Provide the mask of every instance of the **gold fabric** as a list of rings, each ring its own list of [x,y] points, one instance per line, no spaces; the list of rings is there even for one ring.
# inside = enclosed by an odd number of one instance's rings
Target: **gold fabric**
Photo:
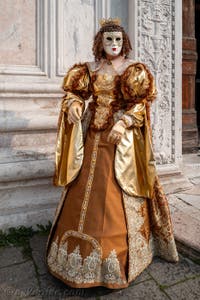
[[[125,97],[129,104],[132,103],[130,108],[124,113],[134,118],[134,125],[132,129],[127,129],[125,134],[121,142],[117,147],[115,161],[115,170],[117,179],[119,184],[124,191],[130,195],[146,197],[151,197],[155,176],[155,167],[148,126],[145,105],[145,98],[140,101],[140,103],[135,103],[135,97],[148,97],[152,91],[148,87],[154,85],[153,81],[143,64],[135,63],[128,67],[122,75],[121,86],[121,92],[119,91],[116,79],[116,72],[107,65],[103,65],[96,75],[96,79],[93,83],[93,94],[96,99],[97,106],[94,114],[93,123],[96,129],[104,129],[109,120],[112,115],[112,103],[117,103],[118,97],[122,103],[121,97]],[[70,183],[77,175],[80,169],[82,158],[82,151],[83,145],[81,127],[73,124],[71,130],[66,130],[67,125],[63,123],[64,115],[67,110],[67,101],[71,100],[73,96],[72,88],[75,88],[74,96],[74,100],[83,101],[83,95],[87,99],[90,94],[91,84],[90,80],[93,74],[90,67],[90,73],[84,64],[82,65],[77,65],[69,71],[64,80],[63,87],[67,93],[62,104],[61,123],[58,136],[56,155],[56,172],[54,181],[56,185],[64,186]],[[70,141],[74,141],[73,149],[69,151],[67,147],[72,144]],[[76,156],[76,164],[72,163]],[[72,130],[73,126],[77,129]],[[153,91],[155,93],[155,86]]]
[[[64,78],[63,83],[63,87],[64,91],[73,91],[76,93],[82,94],[84,98],[84,95],[88,95],[89,91],[88,89],[89,87],[90,81],[88,69],[86,64],[80,64],[78,65],[74,65],[69,71]]]
[[[60,126],[57,139],[56,154],[56,164],[54,180],[55,185],[60,186],[65,186],[69,183],[75,179],[81,167],[83,159],[83,142],[81,122],[79,122],[74,125],[69,125],[63,112],[61,112]]]
[[[76,65],[69,71],[64,80],[63,87],[66,93],[62,104],[59,122],[56,155],[56,170],[54,180],[56,185],[65,187],[62,197],[57,209],[47,246],[47,263],[49,270],[52,274],[72,287],[89,287],[102,285],[111,288],[124,288],[133,280],[151,263],[153,256],[157,255],[171,262],[175,262],[179,260],[174,239],[169,209],[166,197],[157,177],[150,136],[148,103],[155,97],[156,91],[152,76],[144,64],[127,60],[118,72],[105,61]],[[108,142],[107,138],[113,125],[123,116],[128,116],[132,118],[132,125],[126,130],[120,143],[116,146]],[[92,94],[93,100],[87,107],[81,121],[72,126],[67,123],[67,115],[68,109],[73,101],[78,101],[83,104]]]
[[[153,191],[153,189],[156,171],[155,168],[155,162],[152,149],[146,114],[145,103],[141,103],[136,105],[128,112],[133,116],[135,121],[132,129],[126,129],[125,133],[121,141],[117,146],[116,150],[115,163],[115,171],[118,182],[121,187],[128,195],[133,196],[146,197],[151,198]]]
[[[86,64],[81,65],[75,65],[67,74],[64,78],[63,83],[63,88],[66,92],[65,96],[63,100],[59,120],[59,124],[57,140],[56,151],[56,159],[54,180],[54,184],[58,186],[65,186],[71,182],[77,175],[81,167],[83,159],[83,138],[81,121],[74,125],[69,125],[67,121],[68,102],[72,100],[84,103],[84,99],[86,99],[90,96],[89,85],[89,73]]]

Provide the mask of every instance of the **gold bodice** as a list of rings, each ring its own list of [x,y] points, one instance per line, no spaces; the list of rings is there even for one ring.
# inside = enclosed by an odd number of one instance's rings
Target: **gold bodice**
[[[74,101],[83,102],[91,96],[93,97],[93,101],[89,105],[93,115],[92,120],[90,125],[97,130],[103,130],[113,123],[113,116],[115,112],[122,110],[129,114],[129,110],[137,103],[141,103],[144,99],[147,100],[155,95],[155,87],[153,83],[153,78],[146,66],[140,63],[137,63],[127,59],[117,70],[105,60],[101,60],[100,62],[92,62],[73,66],[64,78],[63,87],[66,92],[63,103],[63,109],[66,110],[67,103],[72,103],[69,101]]]
[[[119,88],[119,77],[111,66],[109,66],[110,70],[106,70],[102,67],[100,70],[95,72],[96,74],[92,77],[94,81],[92,81],[93,97],[93,101],[90,105],[90,107],[93,112],[93,116],[91,126],[92,127],[98,130],[104,129],[108,126],[110,122],[112,122],[113,113],[121,107],[120,102],[121,104],[122,95]],[[92,71],[89,72],[92,75]]]
[[[93,98],[93,103],[89,105],[93,112],[93,116],[91,124],[92,127],[98,130],[104,129],[112,123],[113,123],[113,117],[114,113],[120,110],[126,111],[129,106],[130,99],[125,99],[124,94],[126,89],[127,88],[123,89],[123,85],[122,78],[129,66],[133,65],[133,61],[127,59],[116,71],[112,64],[108,64],[107,60],[103,60],[99,63],[86,63],[89,71],[89,75],[91,79],[91,86]],[[134,72],[133,80],[139,69],[134,68],[133,66]],[[131,99],[132,105],[133,105],[133,99]]]

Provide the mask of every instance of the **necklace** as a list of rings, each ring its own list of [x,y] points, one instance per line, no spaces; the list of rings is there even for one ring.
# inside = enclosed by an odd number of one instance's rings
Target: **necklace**
[[[112,61],[108,59],[106,59],[106,61],[108,65],[112,65]]]

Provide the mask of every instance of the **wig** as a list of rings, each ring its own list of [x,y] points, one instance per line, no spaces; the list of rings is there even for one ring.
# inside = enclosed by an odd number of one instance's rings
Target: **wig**
[[[108,22],[104,25],[103,25],[97,33],[94,39],[94,42],[92,50],[95,58],[95,61],[98,61],[102,59],[100,58],[106,58],[106,54],[103,47],[103,43],[102,41],[104,32],[122,32],[123,39],[123,43],[121,53],[119,53],[127,58],[132,48],[129,38],[125,31],[123,27],[112,22]]]

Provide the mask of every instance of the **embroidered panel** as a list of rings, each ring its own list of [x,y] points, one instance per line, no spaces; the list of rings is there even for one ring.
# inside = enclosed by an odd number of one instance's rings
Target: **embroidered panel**
[[[62,192],[61,198],[56,209],[55,215],[54,218],[50,231],[47,241],[46,248],[46,252],[48,249],[49,245],[52,235],[54,228],[59,216],[61,210],[64,203],[65,198],[68,190],[68,187],[65,187]]]
[[[149,203],[152,229],[152,231],[154,238],[155,248],[158,255],[169,261],[175,262],[179,260],[178,253],[177,251],[173,233],[173,229],[171,219],[169,207],[167,198],[160,184],[158,176],[155,182],[154,189],[154,193],[152,198]]]
[[[96,129],[100,129],[107,123],[109,118],[112,114],[112,108],[110,107],[100,105],[99,104],[96,108],[94,120],[94,125]]]
[[[127,221],[128,230],[129,252],[129,269],[128,280],[129,282],[136,278],[151,262],[154,254],[152,242],[152,236],[146,238],[143,234],[143,230],[142,230],[144,226],[150,226],[148,223],[146,224],[145,214],[143,209],[146,199],[137,197],[129,196],[123,192],[123,198],[124,202]]]
[[[94,243],[95,240],[93,238],[81,233],[73,231],[69,231],[64,235],[59,244],[58,240],[58,236],[56,239],[51,245],[47,259],[48,266],[52,271],[62,277],[63,279],[74,282],[79,284],[84,283],[90,283],[101,282],[113,284],[126,284],[126,281],[122,279],[121,275],[120,266],[117,256],[116,252],[113,248],[109,255],[106,259],[102,260],[101,248],[98,247],[98,242]],[[81,256],[79,244],[71,253],[68,253],[68,244],[67,237],[72,236],[70,235],[80,237],[91,242],[95,247],[87,257],[83,259],[84,258]]]
[[[88,205],[91,191],[93,181],[94,177],[94,173],[95,169],[97,156],[98,146],[100,138],[100,132],[97,132],[95,136],[94,144],[91,158],[91,162],[90,167],[89,174],[84,197],[81,209],[80,219],[78,229],[79,232],[82,232],[83,230],[84,223]]]

